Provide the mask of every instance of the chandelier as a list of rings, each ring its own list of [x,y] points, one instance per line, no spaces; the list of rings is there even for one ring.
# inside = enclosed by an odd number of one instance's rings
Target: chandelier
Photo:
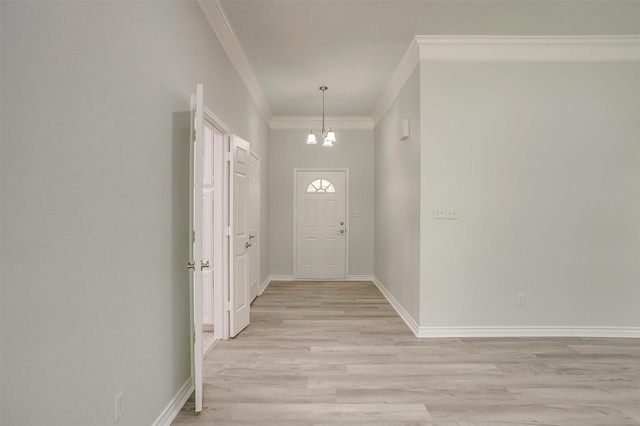
[[[323,105],[322,108],[322,128],[319,134],[323,139],[323,147],[332,147],[337,140],[335,135],[330,126],[328,131],[325,131],[324,92],[329,88],[326,86],[320,86],[319,88],[322,92]],[[316,136],[312,129],[308,136],[306,143],[311,145],[317,143]]]

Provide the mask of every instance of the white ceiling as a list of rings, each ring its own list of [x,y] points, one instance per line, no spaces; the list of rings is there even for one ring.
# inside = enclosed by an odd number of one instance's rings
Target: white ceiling
[[[392,76],[414,35],[619,35],[640,34],[640,1],[541,0],[415,0],[220,0],[221,5],[246,56],[273,116],[319,116],[322,107],[320,84],[330,87],[326,94],[326,115],[331,116],[371,116],[386,90]]]

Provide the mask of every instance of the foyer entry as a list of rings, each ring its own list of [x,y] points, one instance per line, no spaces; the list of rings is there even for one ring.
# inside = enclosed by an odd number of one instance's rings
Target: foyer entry
[[[348,236],[347,212],[348,208],[348,169],[320,169],[316,170],[296,169],[294,173],[295,192],[294,197],[294,240],[295,244],[294,257],[294,279],[327,280],[345,279],[347,270]]]

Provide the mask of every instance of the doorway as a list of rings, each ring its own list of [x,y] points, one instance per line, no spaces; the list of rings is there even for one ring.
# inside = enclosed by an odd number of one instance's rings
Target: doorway
[[[222,232],[223,226],[223,212],[222,208],[223,200],[223,166],[222,162],[225,130],[212,114],[205,109],[204,118],[204,134],[202,150],[202,186],[203,190],[202,199],[202,250],[204,259],[210,259],[213,267],[202,269],[203,321],[203,334],[202,338],[203,346],[203,359],[209,353],[217,340],[223,337],[222,328],[223,303],[219,303],[222,299],[222,273],[221,269],[223,244]]]
[[[346,280],[348,258],[348,169],[295,169],[294,174],[294,278],[313,280]]]

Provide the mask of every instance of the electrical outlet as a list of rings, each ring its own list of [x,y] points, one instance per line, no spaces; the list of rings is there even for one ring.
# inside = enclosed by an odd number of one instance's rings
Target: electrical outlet
[[[124,414],[125,406],[125,402],[124,389],[123,389],[115,396],[114,401],[114,423],[118,421],[122,416]]]
[[[517,306],[524,306],[525,301],[525,297],[524,294],[520,293],[518,294],[517,295],[516,302]]]
[[[434,218],[437,219],[444,219],[446,216],[446,209],[444,208],[435,208],[434,211]]]
[[[458,213],[457,208],[447,208],[446,213],[446,218],[449,219],[457,219],[458,217]]]

